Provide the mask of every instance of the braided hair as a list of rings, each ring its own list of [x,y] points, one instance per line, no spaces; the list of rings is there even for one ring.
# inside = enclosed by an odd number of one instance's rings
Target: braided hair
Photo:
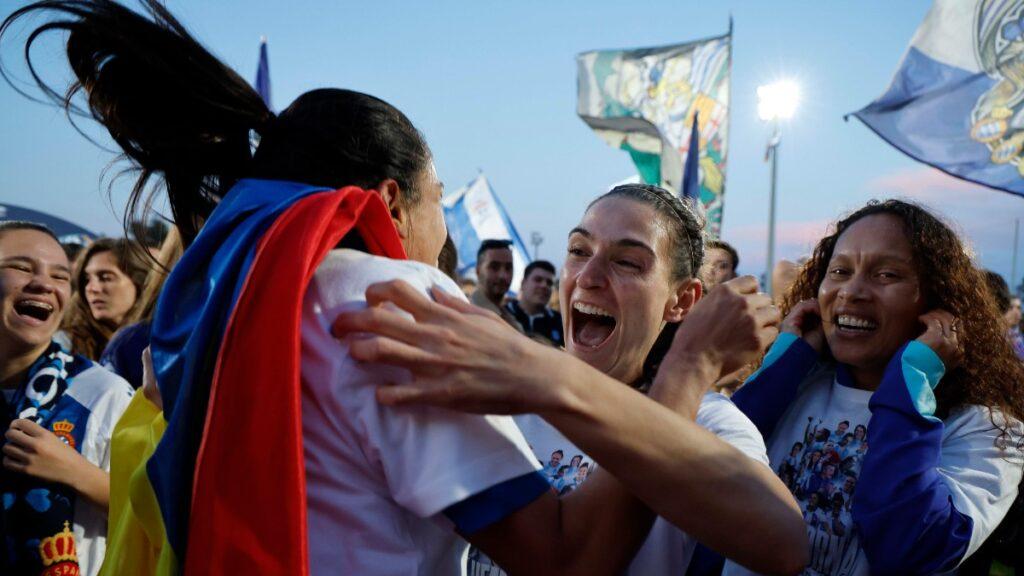
[[[688,199],[681,199],[664,188],[647,184],[625,184],[617,186],[591,203],[587,210],[604,199],[615,197],[623,197],[645,204],[655,210],[670,233],[672,264],[672,281],[679,281],[691,278],[699,271],[703,263],[705,246],[704,227],[705,221],[698,208]],[[645,360],[640,378],[631,385],[644,391],[653,383],[658,367],[670,347],[679,323],[669,323],[662,330]]]
[[[651,207],[659,214],[669,230],[673,245],[672,249],[673,261],[672,271],[674,280],[682,280],[693,276],[699,271],[704,259],[704,230],[705,221],[698,208],[689,199],[683,200],[662,187],[646,184],[623,184],[616,187],[596,199],[588,206],[588,210],[602,200],[613,197],[623,197],[638,201]]]

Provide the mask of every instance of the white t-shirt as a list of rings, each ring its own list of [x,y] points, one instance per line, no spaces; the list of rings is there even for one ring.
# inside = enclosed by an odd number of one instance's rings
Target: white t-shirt
[[[867,427],[871,414],[867,406],[873,392],[842,385],[836,380],[835,371],[818,366],[807,376],[796,399],[779,421],[768,443],[768,453],[773,470],[794,493],[808,526],[811,547],[809,564],[803,574],[814,576],[869,576],[870,569],[853,526],[850,507],[856,488],[870,490],[870,486],[856,486],[863,458],[867,450]],[[999,451],[994,444],[999,431],[992,426],[986,408],[968,406],[954,412],[944,423],[941,461],[937,470],[948,482],[955,508],[973,519],[974,526],[967,554],[973,553],[1000,522],[1020,483],[1022,462],[1019,450]],[[855,434],[846,448],[847,456],[841,458],[835,432],[843,422],[849,423],[844,434]],[[725,576],[748,575],[752,572],[727,560],[723,572]],[[797,453],[795,471],[791,465],[794,449]],[[997,504],[994,499],[997,495],[1008,501]],[[1021,428],[1017,422],[1015,435],[1019,438]]]
[[[454,532],[452,523],[440,512],[498,483],[539,470],[516,424],[509,417],[479,416],[423,407],[383,407],[376,402],[375,391],[382,384],[407,382],[412,378],[407,370],[355,362],[347,354],[349,337],[340,342],[330,334],[330,325],[341,311],[365,308],[365,288],[374,283],[401,278],[425,294],[433,284],[464,299],[456,284],[436,269],[419,263],[382,258],[347,249],[331,251],[317,271],[304,297],[302,331],[302,408],[307,497],[310,570],[313,575],[436,575],[463,574],[467,543]]]
[[[110,445],[113,429],[130,402],[135,390],[123,379],[98,365],[93,365],[75,376],[65,393],[65,397],[71,397],[89,413],[80,453],[91,463],[109,473],[110,467]],[[81,576],[92,576],[97,575],[105,555],[108,520],[107,509],[97,506],[80,495],[75,501],[73,531]]]
[[[667,521],[658,516],[647,538],[626,572],[627,576],[668,575],[685,575],[697,541]],[[553,486],[566,477],[575,463],[578,469],[584,465],[590,472],[574,476],[580,484],[598,465],[562,435],[558,430],[537,415],[522,415],[514,417]],[[767,465],[768,461],[763,440],[753,423],[726,397],[709,391],[703,398],[698,411],[696,422],[748,456]],[[475,576],[506,576],[487,556],[474,549],[470,558],[471,574]],[[548,475],[552,469],[554,476]]]

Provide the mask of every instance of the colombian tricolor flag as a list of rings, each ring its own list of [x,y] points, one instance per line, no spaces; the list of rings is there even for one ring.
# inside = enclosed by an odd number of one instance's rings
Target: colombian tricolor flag
[[[162,414],[139,393],[117,427],[112,448],[110,539],[102,574],[261,574],[308,574],[305,493],[300,394],[300,322],[302,301],[308,282],[327,252],[352,230],[359,235],[370,253],[393,258],[406,258],[387,209],[378,194],[351,187],[332,191],[293,182],[242,179],[224,198],[167,279],[152,325],[152,354],[164,408]]]

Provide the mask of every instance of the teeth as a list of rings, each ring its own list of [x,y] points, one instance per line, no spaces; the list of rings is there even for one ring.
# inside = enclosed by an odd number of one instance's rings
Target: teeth
[[[585,314],[592,315],[609,317],[614,319],[614,316],[609,312],[596,306],[580,302],[574,302],[572,307],[576,310]]]
[[[837,320],[837,323],[844,326],[856,328],[873,329],[877,327],[877,324],[869,320],[849,315],[840,315]]]
[[[19,305],[25,305],[33,307],[39,308],[48,312],[52,312],[54,307],[50,304],[43,302],[31,300],[23,300],[19,302]]]

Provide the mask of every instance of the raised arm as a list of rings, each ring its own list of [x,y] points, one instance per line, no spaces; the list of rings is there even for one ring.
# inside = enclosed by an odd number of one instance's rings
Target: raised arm
[[[782,323],[779,336],[769,350],[760,367],[732,397],[733,402],[750,418],[766,440],[771,436],[777,423],[791,403],[795,400],[799,384],[815,365],[824,340],[820,325],[819,310],[816,300],[812,299],[797,304]]]
[[[869,405],[872,415],[868,425],[868,446],[858,484],[869,489],[858,491],[852,507],[853,520],[859,525],[862,546],[873,569],[885,573],[936,573],[952,570],[993,530],[1014,499],[1021,474],[1021,456],[1012,437],[1007,451],[999,448],[996,441],[1000,432],[989,420],[987,411],[964,415],[954,434],[944,440],[945,424],[934,416],[936,404],[933,392],[946,370],[943,360],[955,366],[956,332],[943,334],[943,328],[933,320],[925,320],[928,330],[925,335],[900,349],[890,363]],[[942,311],[929,314],[945,314],[945,325],[950,326],[952,318]]]
[[[349,353],[359,360],[404,366],[414,374],[413,384],[379,388],[378,399],[385,404],[426,404],[485,414],[538,413],[611,472],[624,488],[615,482],[587,484],[553,507],[542,498],[492,527],[500,537],[469,535],[469,539],[501,564],[514,570],[517,559],[524,570],[535,569],[541,557],[523,558],[524,546],[564,557],[584,551],[591,568],[607,572],[609,554],[617,554],[623,544],[614,531],[588,530],[586,522],[631,525],[640,517],[628,503],[633,494],[666,519],[730,557],[760,572],[797,572],[805,564],[807,543],[799,510],[769,470],[683,416],[564,353],[532,342],[513,332],[496,319],[443,294],[435,293],[436,304],[401,282],[373,286],[366,295],[371,305],[389,301],[413,314],[415,320],[379,307],[340,316],[335,327],[339,332],[371,332],[378,336],[353,339]],[[690,371],[679,369],[675,381],[679,387],[694,382],[705,390],[714,380],[705,364],[695,364]]]

